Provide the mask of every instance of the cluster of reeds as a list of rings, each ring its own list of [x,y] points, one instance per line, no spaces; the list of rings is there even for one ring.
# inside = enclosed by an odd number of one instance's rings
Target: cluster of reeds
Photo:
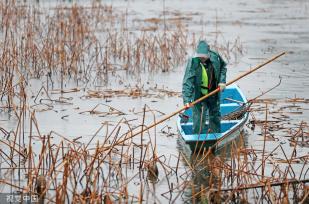
[[[86,6],[71,4],[64,6],[46,7],[42,4],[12,1],[1,1],[0,6],[0,32],[1,57],[0,64],[0,73],[1,79],[0,83],[1,99],[6,98],[8,108],[12,107],[16,90],[16,85],[21,78],[28,83],[30,78],[38,78],[46,81],[46,88],[59,86],[63,89],[67,80],[73,79],[77,86],[90,82],[107,82],[112,75],[119,70],[124,70],[133,75],[141,72],[168,71],[185,63],[188,52],[194,49],[197,40],[204,37],[203,33],[198,34],[188,30],[185,25],[187,18],[141,19],[128,20],[134,18],[126,11],[122,11],[96,1]],[[221,45],[217,43],[215,47],[221,51],[227,59],[233,52],[238,53],[241,48],[239,38],[233,44]]]
[[[278,106],[278,101],[272,100],[255,101],[251,108],[252,118],[248,126],[254,131],[259,130],[256,136],[260,146],[249,147],[243,144],[249,138],[242,134],[238,145],[234,142],[214,155],[212,151],[201,149],[188,157],[180,146],[178,154],[161,152],[157,137],[170,137],[176,134],[168,125],[164,124],[152,130],[143,131],[150,119],[156,120],[156,114],[165,114],[146,106],[141,110],[131,111],[140,118],[134,119],[121,119],[114,126],[105,121],[95,134],[81,142],[84,136],[66,137],[54,131],[43,133],[36,118],[36,112],[53,110],[57,104],[73,105],[74,101],[64,94],[80,91],[79,84],[91,81],[106,81],[120,69],[132,74],[146,71],[167,71],[184,63],[188,50],[195,48],[198,34],[190,33],[184,25],[183,17],[129,21],[130,14],[102,4],[96,1],[88,6],[73,5],[48,8],[40,7],[40,4],[25,4],[14,1],[0,1],[0,78],[1,109],[10,110],[17,121],[15,130],[8,130],[0,126],[0,174],[1,192],[37,195],[41,202],[73,203],[154,202],[173,202],[177,201],[194,202],[202,201],[215,203],[228,202],[286,202],[290,201],[308,203],[308,155],[303,155],[303,148],[308,148],[309,128],[306,122],[291,124],[291,114],[303,114],[300,104],[309,102],[305,99],[292,99]],[[177,92],[157,88],[145,91],[141,86],[129,89],[109,90],[89,90],[80,98],[86,100],[90,98],[108,98],[121,96],[138,97],[158,97],[163,94],[170,96],[180,96]],[[75,110],[86,117],[125,116],[125,110],[120,110],[104,103],[99,103],[89,110]],[[242,53],[240,39],[223,47],[215,42],[215,47],[228,58],[234,53]],[[27,90],[31,78],[39,78],[44,83],[33,98]],[[64,89],[65,82],[72,78],[78,88]],[[173,29],[169,31],[169,20],[173,21]],[[56,99],[51,94],[62,94]],[[65,115],[60,118],[65,119],[69,115]],[[286,150],[289,144],[291,151]],[[283,136],[289,140],[281,140]]]
[[[254,100],[250,111],[252,116],[248,125],[251,130],[248,130],[247,135],[241,135],[238,139],[214,154],[210,150],[196,149],[195,154],[191,156],[191,160],[185,160],[192,174],[191,193],[190,202],[231,203],[261,203],[265,202],[274,203],[307,203],[309,200],[309,191],[308,184],[309,180],[308,171],[308,161],[309,157],[306,152],[309,142],[309,127],[307,123],[302,120],[299,124],[292,119],[291,114],[302,114],[302,105],[308,103],[307,99],[299,98],[281,101],[272,99],[260,100]]]
[[[170,175],[177,173],[177,168],[173,168],[168,165],[167,157],[163,155],[159,156],[156,152],[156,133],[152,139],[149,132],[142,133],[138,139],[129,138],[132,131],[145,128],[145,116],[149,111],[155,117],[154,111],[145,106],[142,119],[143,124],[135,127],[125,118],[120,120],[116,126],[110,126],[106,121],[86,143],[78,142],[83,136],[71,139],[52,131],[47,134],[42,134],[35,116],[35,111],[31,111],[24,105],[26,100],[22,99],[20,105],[15,111],[19,121],[15,131],[8,131],[1,127],[0,173],[1,177],[0,181],[3,191],[23,195],[35,195],[41,202],[72,203],[89,203],[138,202],[146,201],[153,196],[149,191],[147,195],[143,194],[152,184],[158,182],[158,167],[162,170],[160,174],[168,180]],[[102,112],[95,110],[101,105],[99,104],[91,110],[82,112],[81,114],[89,113],[93,115],[102,116]],[[110,106],[111,114],[122,114],[121,112]],[[26,124],[30,124],[29,131],[25,129]],[[121,130],[126,129],[125,133]]]
[[[103,5],[95,1],[92,5],[88,7],[75,4],[69,7],[58,7],[46,9],[42,8],[37,5],[20,4],[14,1],[5,1],[0,4],[1,14],[1,27],[2,35],[1,40],[2,48],[1,50],[3,70],[6,66],[17,69],[24,74],[29,74],[34,77],[40,77],[49,74],[61,73],[61,75],[78,78],[80,74],[84,77],[89,77],[91,72],[95,72],[100,75],[104,76],[108,71],[112,71],[119,68],[133,72],[144,70],[157,70],[168,71],[170,68],[183,62],[189,39],[180,21],[176,30],[162,33],[158,32],[148,32],[138,25],[137,30],[132,30],[132,25],[127,24],[128,13],[115,10],[110,6]]]
[[[36,119],[34,111],[26,105],[27,99],[25,94],[20,94],[18,106],[13,110],[18,120],[15,131],[8,131],[1,127],[0,156],[0,181],[3,191],[17,194],[34,195],[43,202],[74,202],[87,203],[152,202],[173,201],[197,202],[201,201],[214,203],[229,202],[239,202],[243,203],[258,202],[287,203],[291,201],[306,203],[308,199],[308,155],[303,155],[301,150],[309,140],[309,126],[304,122],[298,125],[293,123],[290,128],[285,125],[284,115],[300,109],[302,103],[307,103],[305,99],[292,99],[279,106],[279,110],[270,109],[275,100],[256,100],[251,109],[252,119],[248,126],[254,130],[259,130],[257,135],[259,144],[253,147],[245,145],[248,136],[241,135],[239,140],[213,154],[213,151],[204,149],[197,150],[193,156],[179,146],[179,154],[168,154],[160,151],[157,137],[170,137],[170,128],[165,126],[159,131],[159,127],[143,132],[142,130],[147,127],[146,120],[152,117],[155,122],[158,112],[146,106],[139,112],[134,113],[138,118],[134,121],[123,118],[115,125],[111,125],[107,122],[103,123],[93,135],[88,138],[86,143],[80,141],[84,136],[70,138],[53,131],[43,134]],[[99,104],[90,110],[78,112],[93,117],[105,117],[106,115],[123,116],[123,111],[104,104]],[[278,139],[283,131],[290,138],[291,151],[286,150],[284,140]],[[67,102],[63,93],[58,103]],[[38,105],[44,103],[44,99],[40,100],[34,99]],[[105,112],[99,109],[106,105],[109,111]],[[277,114],[281,115],[283,119],[275,119]],[[24,90],[23,83],[19,83],[20,89]],[[159,189],[164,185],[164,191]],[[142,131],[139,135],[134,133]]]

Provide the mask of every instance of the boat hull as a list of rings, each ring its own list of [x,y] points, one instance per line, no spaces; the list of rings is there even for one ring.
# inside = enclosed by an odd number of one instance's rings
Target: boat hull
[[[220,149],[235,139],[240,135],[243,130],[245,124],[248,119],[248,113],[245,108],[242,113],[233,119],[221,119],[221,133],[210,133],[192,134],[192,111],[188,110],[179,116],[177,123],[178,130],[180,134],[180,139],[181,143],[188,146],[192,152],[196,152],[201,150],[201,148],[205,149],[212,148],[215,150],[219,150]],[[221,106],[220,104],[221,111],[221,115],[223,111],[224,118],[229,118],[229,116],[233,115],[237,109],[246,107],[243,104],[247,104],[247,100],[241,91],[236,85],[230,87],[227,91],[228,93],[221,98]],[[183,115],[186,115],[189,119],[186,121],[183,120]],[[229,101],[225,103],[225,97],[226,99],[228,94]],[[206,127],[208,125],[206,121]],[[233,102],[237,101],[237,103]]]

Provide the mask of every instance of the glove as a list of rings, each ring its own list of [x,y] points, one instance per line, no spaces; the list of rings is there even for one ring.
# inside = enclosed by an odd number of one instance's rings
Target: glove
[[[179,115],[181,119],[181,123],[187,123],[189,120],[189,116],[186,115],[182,113],[179,114]]]
[[[224,83],[219,83],[218,86],[220,87],[220,91],[222,91],[226,88],[226,84]]]
[[[185,110],[189,109],[190,107],[190,103],[186,103],[185,106]]]

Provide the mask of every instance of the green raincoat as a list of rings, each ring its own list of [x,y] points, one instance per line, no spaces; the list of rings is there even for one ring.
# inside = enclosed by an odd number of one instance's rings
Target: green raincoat
[[[198,134],[201,132],[205,132],[205,125],[206,115],[207,109],[209,112],[209,132],[220,132],[220,97],[218,93],[212,96],[197,104],[193,108],[193,133]],[[200,60],[198,57],[194,57],[189,59],[187,65],[185,73],[183,80],[183,87],[182,91],[183,99],[184,104],[194,101],[203,96],[201,92],[202,74],[202,68],[200,64]],[[209,49],[208,44],[204,41],[200,41],[196,50],[197,55],[205,55],[209,56],[213,69],[216,84],[215,85],[215,89],[219,83],[226,83],[226,64],[219,54]]]

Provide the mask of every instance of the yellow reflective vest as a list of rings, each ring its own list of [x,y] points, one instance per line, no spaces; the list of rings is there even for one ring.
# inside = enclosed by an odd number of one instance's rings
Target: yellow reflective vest
[[[207,95],[208,93],[208,75],[206,69],[202,63],[199,64],[202,66],[202,80],[201,87],[201,91],[203,95]]]

